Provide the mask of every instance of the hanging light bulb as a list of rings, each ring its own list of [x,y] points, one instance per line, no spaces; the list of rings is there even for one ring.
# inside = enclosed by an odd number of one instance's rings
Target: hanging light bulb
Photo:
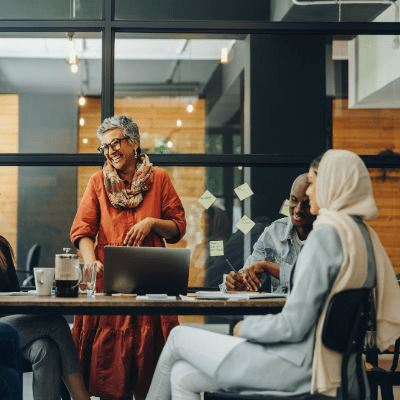
[[[186,110],[188,113],[192,113],[194,111],[194,107],[192,103],[190,101],[188,105],[187,103]]]
[[[80,106],[84,106],[86,103],[86,98],[82,95],[81,95],[78,100],[78,102]]]
[[[220,63],[223,64],[227,64],[228,62],[228,48],[226,47],[222,47],[221,50]]]
[[[75,44],[75,33],[71,32],[70,31],[67,35],[68,56],[67,62],[70,66],[70,69],[72,73],[76,74],[78,72],[79,66],[78,68],[79,60],[76,49]]]
[[[78,72],[79,68],[77,64],[71,64],[70,67],[71,72],[74,74],[76,74]]]
[[[176,121],[176,125],[177,127],[181,127],[182,125],[183,124],[181,119],[177,119]]]
[[[88,144],[89,141],[88,138],[86,138],[86,137],[82,139],[83,144]]]
[[[85,124],[85,120],[82,116],[79,120],[79,124],[80,126],[84,126]]]

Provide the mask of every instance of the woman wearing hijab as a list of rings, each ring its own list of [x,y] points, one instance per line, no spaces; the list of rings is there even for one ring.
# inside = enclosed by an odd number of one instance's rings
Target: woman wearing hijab
[[[141,154],[139,128],[129,117],[121,115],[105,119],[96,132],[101,143],[99,150],[106,158],[103,169],[94,174],[90,179],[71,228],[71,240],[80,251],[85,263],[97,262],[98,268],[96,287],[97,292],[103,292],[103,271],[104,249],[105,245],[120,246],[132,246],[165,247],[164,239],[169,243],[176,243],[184,235],[186,227],[185,214],[180,200],[165,170],[152,166],[147,155]],[[171,329],[178,324],[177,316],[93,316],[75,316],[73,334],[88,385],[90,394],[105,398],[120,399],[132,398],[133,391],[137,400],[143,399],[146,395],[161,350]]]
[[[400,290],[397,284],[392,266],[383,247],[374,231],[362,221],[375,217],[377,212],[367,169],[359,157],[350,151],[330,150],[311,166],[308,175],[310,185],[307,191],[310,200],[311,212],[318,217],[292,273],[292,288],[282,312],[276,315],[250,316],[236,326],[234,338],[188,327],[177,327],[171,333],[160,357],[148,395],[146,400],[198,400],[201,392],[221,389],[229,391],[293,395],[313,392],[335,397],[341,384],[340,370],[341,356],[327,349],[321,342],[321,332],[328,302],[335,293],[352,288],[376,287],[375,301],[377,326],[377,344],[382,351],[400,335]],[[375,258],[375,264],[368,261],[368,256]],[[355,388],[354,382],[350,379],[350,389]]]

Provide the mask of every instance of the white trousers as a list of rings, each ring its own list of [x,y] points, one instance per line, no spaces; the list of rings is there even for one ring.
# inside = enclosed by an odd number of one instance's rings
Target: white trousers
[[[215,333],[199,329],[182,326],[178,326],[172,330],[165,346],[160,356],[146,400],[199,400],[201,391],[214,391],[218,389],[214,376],[221,362],[232,349],[244,341],[244,339]]]

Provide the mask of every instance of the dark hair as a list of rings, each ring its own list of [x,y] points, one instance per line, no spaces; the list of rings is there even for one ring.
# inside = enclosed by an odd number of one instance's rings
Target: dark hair
[[[4,237],[0,235],[0,269],[4,271],[6,271],[8,267],[7,261],[7,257],[5,253],[4,248],[8,251],[13,261],[15,259],[13,250],[10,244]]]
[[[318,168],[321,160],[324,154],[323,152],[322,154],[321,154],[317,157],[314,159],[313,160],[310,165],[310,169],[315,169],[313,170],[318,171]]]

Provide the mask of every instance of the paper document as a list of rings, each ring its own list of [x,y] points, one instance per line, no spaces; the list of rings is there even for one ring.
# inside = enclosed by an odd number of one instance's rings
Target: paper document
[[[252,190],[248,184],[246,183],[243,184],[235,188],[234,190],[240,201],[241,201],[253,195],[254,194]]]
[[[30,293],[26,292],[0,292],[0,296],[23,296],[30,295]]]
[[[207,209],[215,202],[216,198],[212,193],[207,190],[201,195],[201,196],[198,201],[205,209]]]
[[[139,302],[140,300],[144,301],[176,301],[176,296],[159,296],[161,297],[156,296],[141,295],[136,297],[136,298]]]
[[[221,241],[210,241],[209,244],[210,252],[210,256],[223,256],[224,254],[224,243],[221,239]]]
[[[288,199],[285,199],[282,204],[281,208],[279,212],[281,215],[290,216],[290,204]]]
[[[244,216],[240,219],[236,225],[236,228],[240,230],[245,235],[251,231],[255,224],[252,220],[245,215],[242,215]]]
[[[287,296],[286,294],[278,293],[254,292],[235,292],[231,293],[227,292],[211,291],[197,291],[196,294],[196,299],[209,300],[242,300],[257,299],[280,298],[286,298]]]

